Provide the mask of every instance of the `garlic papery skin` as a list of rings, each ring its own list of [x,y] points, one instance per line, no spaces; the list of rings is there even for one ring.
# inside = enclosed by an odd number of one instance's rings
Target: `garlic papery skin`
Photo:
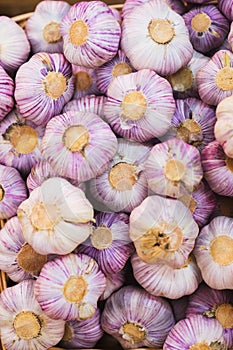
[[[95,217],[95,221],[91,235],[87,240],[77,247],[77,252],[86,254],[96,260],[99,266],[105,275],[117,273],[123,269],[127,261],[134,251],[134,247],[129,235],[129,218],[127,214],[121,213],[98,213]]]
[[[0,102],[1,100],[0,109],[0,121],[2,121],[5,116],[13,109],[14,103],[14,97],[13,99],[14,93],[14,82],[12,78],[8,75],[2,66],[0,66]]]
[[[196,240],[194,251],[195,256],[203,277],[203,280],[212,288],[220,290],[225,289],[233,289],[233,281],[231,277],[233,268],[233,219],[222,216],[218,216],[211,220],[209,224],[202,228],[199,235]]]
[[[233,95],[230,95],[232,96],[226,98],[219,103],[217,107],[216,112],[217,121],[215,124],[214,128],[214,132],[216,139],[221,145],[223,148],[224,152],[228,157],[233,158]]]
[[[196,147],[188,144],[182,140],[177,138],[173,138],[158,144],[153,147],[145,164],[145,171],[147,178],[148,184],[152,191],[157,194],[178,198],[187,193],[192,193],[198,186],[203,176],[203,173],[201,163],[200,154]]]
[[[194,97],[199,98],[196,79],[197,72],[209,62],[210,58],[205,56],[202,54],[194,50],[193,55],[191,59],[187,65],[181,68],[175,73],[171,75],[167,76],[167,78],[171,85],[172,86],[175,97],[180,98],[190,97]]]
[[[226,343],[227,347],[232,348],[233,344],[233,296],[232,291],[228,290],[219,290],[213,289],[202,283],[197,290],[193,294],[189,296],[188,306],[186,310],[186,316],[189,317],[196,314],[200,314],[208,318],[214,318],[222,325],[223,329],[223,336]]]
[[[90,112],[99,115],[105,122],[104,111],[103,113],[104,104],[106,100],[105,96],[88,95],[77,99],[73,99],[68,102],[64,107],[63,109],[63,113],[66,112],[71,111],[75,111]]]
[[[198,71],[197,75],[197,79],[198,91],[202,101],[210,105],[216,106],[225,98],[233,94],[233,53],[228,50],[220,50],[214,54],[208,63],[202,68]]]
[[[107,93],[108,98],[104,106],[104,113],[109,123],[115,132],[120,136],[140,142],[147,141],[155,137],[159,138],[167,132],[171,124],[171,119],[174,113],[175,107],[175,103],[171,87],[168,81],[149,69],[143,69],[137,72],[119,76],[114,79],[109,85]]]
[[[8,74],[13,75],[21,65],[27,61],[29,55],[30,49],[30,45],[28,40],[24,31],[15,21],[10,18],[6,16],[0,16],[0,45],[1,49],[0,56],[0,65],[5,69]]]
[[[87,68],[83,66],[78,66],[73,64],[72,66],[72,70],[74,77],[74,93],[72,97],[72,99],[78,99],[84,96],[94,94],[92,95],[96,95],[100,94],[100,92],[97,86],[97,69]]]
[[[169,265],[174,268],[179,268],[186,264],[187,259],[193,248],[199,231],[197,223],[195,222],[189,209],[182,203],[178,200],[171,199],[153,195],[148,197],[137,207],[130,213],[130,237],[134,243],[137,253],[142,260],[150,264],[159,263],[164,263]]]
[[[0,162],[5,165],[14,167],[21,173],[23,177],[26,177],[30,172],[35,163],[41,159],[41,155],[40,146],[42,138],[44,134],[44,127],[35,124],[29,120],[27,120],[21,116],[19,112],[14,109],[1,121],[0,126]]]
[[[28,19],[25,26],[26,32],[27,37],[31,45],[32,52],[35,53],[41,52],[56,53],[63,53],[63,42],[60,30],[60,23],[62,19],[66,14],[69,10],[71,6],[67,2],[63,1],[55,1],[47,0],[41,2],[37,4],[32,15]]]
[[[42,154],[44,158],[50,162],[56,172],[61,176],[77,180],[79,182],[83,182],[91,179],[105,171],[110,161],[115,154],[117,149],[117,139],[108,124],[103,121],[98,115],[88,112],[74,111],[70,111],[52,118],[46,126],[45,134],[42,141]]]
[[[32,349],[45,350],[57,344],[61,339],[64,333],[65,322],[61,319],[55,320],[47,316],[42,310],[38,302],[36,301],[34,293],[35,282],[32,280],[25,280],[17,284],[2,291],[0,298],[0,310],[1,316],[0,320],[1,336],[2,343],[7,350],[25,350]]]
[[[49,316],[55,319],[72,320],[83,320],[91,318],[94,314],[97,308],[97,302],[104,290],[106,285],[106,279],[95,260],[84,254],[67,254],[69,255],[59,257],[46,263],[42,269],[35,285],[35,296],[43,311]]]
[[[208,183],[210,187],[215,193],[225,196],[233,196],[233,159],[226,156],[222,147],[217,141],[213,141],[206,146],[202,151],[201,155],[202,165],[204,173],[204,177]]]
[[[229,31],[229,22],[221,13],[216,6],[212,5],[207,5],[200,7],[195,7],[183,15],[183,18],[188,29],[189,30],[190,40],[195,50],[196,50],[202,53],[208,53],[212,49],[219,47],[227,36]]]
[[[110,211],[121,212],[129,212],[143,201],[148,195],[148,186],[145,173],[144,172],[144,164],[149,155],[150,147],[139,143],[123,139],[118,139],[118,148],[116,153],[105,172],[99,176],[90,181],[90,194],[97,202],[94,209],[100,210],[103,203]]]
[[[94,348],[99,339],[103,336],[103,331],[101,327],[100,320],[100,312],[97,308],[94,314],[90,319],[84,320],[78,320],[66,321],[65,326],[65,331],[62,339],[59,345],[67,349],[78,348]]]
[[[195,98],[188,98],[184,99],[176,99],[176,109],[171,121],[172,126],[167,133],[161,139],[166,140],[175,137],[180,139],[187,143],[196,147],[200,151],[208,144],[215,140],[214,131],[214,126],[216,122],[216,118],[215,111],[213,107],[208,105],[200,100]]]
[[[222,334],[222,328],[220,324],[214,319],[207,319],[200,315],[195,315],[178,322],[172,329],[167,337],[163,346],[163,350],[174,350],[178,349],[197,350],[227,350],[227,347],[224,341]]]
[[[96,70],[97,80],[97,84],[99,91],[103,94],[107,94],[107,90],[109,85],[112,80],[118,76],[132,73],[134,70],[125,54],[122,50],[119,50],[114,58],[100,67]]]
[[[170,9],[166,2],[162,0],[151,0],[142,5],[137,7],[124,17],[122,28],[121,46],[134,68],[138,70],[146,68],[150,69],[163,76],[173,74],[188,63],[192,57],[193,49],[189,39],[189,35],[183,19],[179,14]]]
[[[109,275],[109,274],[104,276],[106,276],[106,286],[105,290],[102,295],[101,294],[100,300],[105,300],[109,298],[111,294],[121,288],[126,282],[126,277],[127,277],[126,273],[126,269],[123,269],[119,272],[114,274]]]
[[[183,296],[192,294],[198,287],[199,284],[202,280],[200,269],[199,269],[193,256],[190,256],[182,267],[178,268],[173,268],[167,264],[150,264],[143,261],[137,254],[132,256],[131,261],[133,269],[134,276],[137,281],[146,291],[152,295],[164,297],[172,299],[177,299],[183,297]]]
[[[218,0],[218,6],[222,13],[231,21],[233,21],[233,1],[231,0]]]
[[[80,2],[73,5],[67,14],[63,19],[60,27],[64,42],[63,50],[66,57],[72,64],[84,66],[90,68],[96,68],[113,58],[117,52],[121,34],[121,29],[119,24],[114,17],[110,8],[104,3],[100,1],[93,1],[89,2]]]
[[[105,304],[101,319],[101,324],[104,331],[117,339],[123,348],[131,349],[135,348],[148,347],[158,348],[161,347],[169,332],[174,325],[174,317],[169,303],[163,298],[152,296],[141,288],[133,286],[125,286],[109,297]]]
[[[36,253],[31,246],[26,243],[22,233],[22,229],[19,221],[16,216],[8,220],[5,225],[0,231],[0,269],[8,274],[12,281],[19,282],[25,279],[33,278],[38,275],[42,267],[47,261],[47,256]]]
[[[32,121],[38,125],[46,125],[49,120],[54,116],[60,113],[63,107],[72,97],[74,90],[74,80],[72,73],[71,65],[62,54],[58,53],[48,54],[50,53],[40,52],[32,56],[29,61],[22,65],[17,72],[15,82],[15,97],[19,111],[22,116],[23,117]]]
[[[83,191],[72,185],[66,179],[54,177],[46,180],[38,187],[31,192],[28,199],[21,203],[18,209],[17,214],[21,224],[23,233],[25,239],[32,247],[35,251],[42,255],[51,254],[67,254],[74,250],[79,244],[86,240],[92,231],[90,222],[93,221],[93,207],[87,199]]]
[[[18,207],[27,197],[27,191],[25,183],[20,174],[15,168],[6,166],[0,164],[0,219],[8,219],[16,215]]]

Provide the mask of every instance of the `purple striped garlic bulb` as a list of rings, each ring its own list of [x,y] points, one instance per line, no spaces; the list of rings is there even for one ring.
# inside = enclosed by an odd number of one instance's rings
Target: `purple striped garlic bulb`
[[[27,61],[30,51],[30,45],[25,33],[23,29],[12,19],[6,16],[0,16],[0,45],[1,49],[0,56],[0,64],[5,70],[8,74],[12,75],[16,72],[19,67]]]
[[[25,26],[26,32],[27,37],[31,45],[32,51],[34,53],[42,52],[55,53],[63,53],[63,42],[60,30],[60,23],[62,19],[66,14],[69,10],[71,6],[65,1],[56,1],[46,0],[38,3],[35,8],[33,13],[27,21]]]
[[[124,267],[127,261],[134,251],[134,247],[129,235],[129,218],[127,214],[121,213],[106,213],[98,213],[95,217],[95,223],[93,223],[93,229],[89,238],[77,247],[77,252],[85,254],[96,260],[100,268],[106,276],[120,272]]]
[[[118,148],[116,153],[105,172],[90,181],[90,194],[97,202],[94,208],[101,211],[102,205],[106,206],[110,211],[121,212],[119,211],[129,212],[143,201],[148,195],[148,186],[146,177],[144,171],[144,164],[150,152],[150,147],[139,143],[123,139],[118,139]]]
[[[209,287],[220,290],[225,289],[233,289],[232,270],[233,272],[233,219],[222,216],[218,216],[211,220],[209,224],[202,228],[199,235],[196,240],[194,252],[196,259],[204,280]]]
[[[170,8],[167,3],[162,0],[153,0],[147,2],[140,6],[136,6],[134,10],[125,16],[122,25],[122,31],[121,46],[134,68],[138,70],[146,68],[150,69],[163,76],[173,74],[188,63],[192,57],[193,52],[193,48],[189,38],[188,30],[182,17]]]
[[[199,269],[193,256],[190,256],[182,267],[177,268],[173,268],[167,264],[155,264],[147,263],[141,260],[136,254],[132,256],[131,260],[133,271],[134,276],[137,281],[146,291],[152,295],[156,296],[160,296],[172,299],[177,299],[183,297],[183,296],[192,294],[198,287],[199,284],[202,280],[200,269]]]
[[[201,163],[200,154],[196,147],[188,144],[182,140],[177,138],[173,138],[158,144],[153,147],[145,164],[145,172],[147,177],[148,185],[154,193],[175,198],[178,198],[187,193],[192,193],[198,186],[203,176],[203,173]]]
[[[108,124],[103,121],[98,115],[89,112],[73,111],[69,111],[51,119],[46,126],[45,134],[42,141],[42,154],[44,158],[49,161],[56,172],[59,176],[71,178],[79,182],[84,182],[104,172],[117,149],[117,139]]]
[[[39,275],[40,271],[43,266],[47,261],[47,256],[39,254],[25,241],[19,219],[15,216],[8,220],[5,225],[0,231],[0,270],[5,271],[12,281],[18,282],[22,281],[26,279],[31,279]]]
[[[32,56],[29,61],[22,65],[17,72],[15,82],[15,97],[19,111],[22,116],[23,117],[32,121],[38,125],[45,125],[54,116],[60,113],[65,104],[71,99],[74,91],[74,80],[72,73],[71,65],[62,54],[58,53],[48,54],[50,53],[41,52]]]
[[[73,5],[62,21],[60,27],[64,42],[63,50],[67,60],[73,64],[87,67],[88,68],[95,68],[100,66],[114,57],[118,50],[121,33],[120,25],[113,15],[111,10],[104,2],[98,1],[85,2],[83,1]]]
[[[25,280],[17,284],[2,291],[0,298],[0,312],[1,316],[0,320],[1,338],[2,343],[7,350],[26,350],[30,349],[45,350],[57,344],[61,340],[64,333],[65,322],[60,319],[56,320],[47,316],[42,310],[39,304],[35,298],[34,289],[36,283],[32,280]]]
[[[222,13],[231,21],[233,21],[233,0],[218,0],[218,6]]]
[[[40,146],[42,138],[44,134],[44,127],[35,124],[29,120],[22,117],[18,111],[14,109],[1,121],[0,126],[0,162],[5,165],[14,167],[25,177],[30,173],[31,169],[35,164],[35,163],[41,159],[41,155]]]
[[[171,87],[168,81],[149,69],[143,69],[137,72],[119,76],[114,79],[109,85],[107,93],[108,98],[104,106],[104,114],[114,131],[119,135],[126,138],[140,142],[147,141],[155,137],[159,138],[167,132],[171,124],[171,119],[174,113],[175,107],[175,103]]]
[[[26,185],[19,172],[15,168],[6,166],[0,164],[0,219],[8,219],[16,215],[19,206],[27,197],[27,192]]]
[[[14,93],[14,83],[13,79],[9,76],[1,65],[0,66],[0,102],[1,100],[0,109],[0,121],[2,121],[5,116],[11,111],[14,106],[14,97],[13,99]]]
[[[190,211],[185,205],[178,200],[153,195],[148,197],[137,207],[130,213],[130,237],[134,243],[137,253],[141,259],[147,263],[154,264],[158,263],[167,264],[174,268],[178,268],[185,265],[189,255],[194,248],[195,240],[199,232],[198,225],[194,220]]]
[[[18,209],[17,214],[21,224],[24,238],[32,247],[36,252],[43,255],[50,254],[67,254],[73,251],[81,242],[85,241],[92,231],[92,227],[90,223],[93,219],[93,208],[82,190],[72,185],[65,179],[56,177],[48,179],[42,183],[42,185],[34,189],[30,194],[29,198],[21,203]]]
[[[171,307],[165,299],[151,295],[139,287],[129,286],[125,286],[108,298],[104,307],[101,319],[101,324],[104,331],[117,339],[123,348],[128,349],[144,347],[153,347],[157,348],[162,346],[166,337],[174,325],[175,322]]]
[[[104,291],[106,284],[106,279],[95,260],[84,254],[68,254],[57,258],[46,263],[43,267],[38,278],[37,278],[35,286],[35,296],[43,311],[50,317],[57,319],[62,319],[66,321],[73,320],[84,320],[92,318],[97,308],[97,302],[99,298]]]
[[[84,96],[93,94],[94,95],[98,95],[100,92],[97,86],[97,70],[92,68],[87,68],[83,66],[78,66],[73,64],[72,66],[72,70],[74,78],[74,93],[72,97],[72,99],[78,99]]]
[[[63,113],[66,112],[71,111],[75,111],[90,112],[99,115],[104,121],[105,119],[103,110],[105,101],[106,101],[106,97],[104,96],[88,95],[77,99],[73,99],[68,102],[64,107],[63,109]]]
[[[227,350],[227,347],[224,341],[222,333],[222,328],[220,324],[214,319],[207,319],[200,315],[195,315],[180,321],[174,326],[168,335],[163,346],[163,350],[175,350],[179,349],[186,350]]]

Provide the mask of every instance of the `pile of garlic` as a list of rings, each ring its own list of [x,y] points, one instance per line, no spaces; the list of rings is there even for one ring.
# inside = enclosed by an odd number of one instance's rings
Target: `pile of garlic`
[[[216,1],[126,0],[120,12],[101,1],[78,2],[71,6],[67,1],[44,0],[39,3],[23,29],[11,18],[0,16],[0,217],[6,224],[0,231],[0,269],[8,275],[8,287],[0,293],[0,338],[6,350],[48,349],[54,346],[69,349],[100,347],[106,334],[111,335],[118,348],[151,348],[199,350],[225,350],[233,348],[233,67],[233,0]]]

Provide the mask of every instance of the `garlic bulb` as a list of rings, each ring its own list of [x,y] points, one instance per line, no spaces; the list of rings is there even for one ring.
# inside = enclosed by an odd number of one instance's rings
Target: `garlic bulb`
[[[30,245],[25,242],[23,235],[21,226],[19,221],[17,217],[13,217],[7,221],[5,225],[0,231],[0,269],[8,274],[12,281],[19,282],[25,279],[33,278],[38,275],[40,271],[43,266],[47,261],[47,256],[38,254]]]
[[[8,219],[16,215],[18,207],[27,197],[27,191],[25,183],[22,178],[19,172],[15,168],[6,166],[0,164],[0,219]]]
[[[216,110],[216,114],[217,120],[214,127],[214,132],[216,139],[223,148],[224,152],[228,157],[233,158],[233,95],[231,95],[231,96],[224,99],[219,103]]]
[[[207,319],[200,315],[195,315],[180,321],[173,327],[166,339],[163,348],[165,350],[175,350],[180,349],[199,350],[226,350],[227,348],[222,335],[222,327],[216,320],[212,319]]]
[[[204,173],[204,177],[208,183],[211,189],[218,194],[225,196],[233,196],[233,158],[228,157],[224,152],[222,147],[217,141],[213,141],[206,146],[201,153],[202,165]]]
[[[25,178],[29,173],[34,164],[41,159],[41,153],[40,148],[41,140],[44,134],[44,127],[38,126],[29,120],[24,119],[17,110],[14,109],[1,121],[0,126],[0,162],[5,165],[15,167]]]
[[[127,277],[126,273],[126,269],[124,268],[119,272],[114,274],[106,275],[106,286],[105,290],[102,295],[101,294],[100,300],[104,300],[108,299],[111,294],[121,288],[126,282],[126,277]]]
[[[42,142],[42,154],[44,158],[50,162],[56,173],[62,176],[77,180],[79,182],[86,181],[104,172],[117,149],[117,141],[116,137],[110,128],[98,115],[88,112],[74,111],[70,111],[53,118],[48,122]]]
[[[66,321],[65,326],[65,330],[62,341],[58,344],[66,349],[79,348],[94,348],[99,339],[103,336],[103,331],[101,327],[100,320],[100,312],[97,308],[96,311],[92,317],[86,320],[76,320]]]
[[[23,117],[32,121],[38,125],[44,125],[54,116],[60,113],[63,107],[72,97],[74,90],[74,85],[71,67],[70,63],[66,60],[62,54],[58,53],[48,54],[50,53],[41,52],[32,56],[29,61],[22,65],[17,72],[15,81],[16,85],[15,92],[15,97],[19,111]]]
[[[167,3],[162,0],[153,0],[147,2],[140,6],[136,6],[131,12],[124,17],[122,28],[121,46],[134,68],[138,70],[146,68],[150,69],[163,76],[175,73],[189,62],[192,57],[193,49],[189,39],[189,35],[183,19],[180,15],[171,10]]]
[[[131,212],[130,219],[130,237],[134,243],[137,253],[142,260],[148,263],[164,263],[169,265],[174,268],[179,268],[186,264],[189,255],[194,247],[195,241],[199,231],[198,226],[194,220],[190,211],[184,204],[177,200],[165,198],[153,195],[148,197],[137,207]]]
[[[218,0],[218,6],[219,8],[226,17],[231,21],[233,21],[233,0]]]
[[[66,14],[69,10],[71,6],[65,1],[56,1],[46,0],[38,3],[34,10],[33,14],[28,19],[25,26],[26,32],[27,37],[31,45],[32,51],[34,53],[40,52],[57,53],[63,53],[63,42],[60,30],[60,23],[62,19]]]
[[[156,296],[161,296],[172,299],[177,299],[183,296],[192,294],[198,287],[199,284],[202,280],[200,269],[199,269],[193,256],[190,256],[182,267],[177,268],[173,268],[166,264],[151,264],[147,263],[141,260],[136,254],[132,256],[131,261],[133,269],[133,273],[135,278],[140,285],[149,293]]]
[[[72,70],[74,77],[74,93],[72,97],[72,99],[78,99],[84,96],[93,94],[96,95],[100,94],[100,92],[97,86],[97,71],[96,69],[88,68],[82,66],[78,66],[73,64],[72,66]]]
[[[63,19],[60,27],[64,42],[64,54],[69,61],[73,64],[93,68],[98,67],[113,58],[117,52],[121,34],[121,29],[119,24],[114,17],[110,8],[104,3],[100,1],[92,1],[90,2],[80,2],[73,5],[67,14]]]
[[[106,302],[101,319],[101,324],[104,331],[110,334],[119,341],[123,348],[130,349],[134,348],[149,347],[157,348],[161,347],[168,333],[174,325],[174,319],[171,308],[167,301],[159,297],[156,297],[151,295],[142,289],[134,286],[127,286],[122,288],[111,296]]]
[[[90,112],[99,115],[105,122],[104,111],[103,113],[104,104],[106,100],[105,96],[88,95],[77,99],[73,99],[68,102],[64,107],[63,109],[63,113],[66,112],[71,111],[75,111]]]
[[[0,121],[11,111],[14,105],[14,101],[13,97],[14,93],[14,82],[12,79],[6,72],[2,66],[0,66],[0,98],[1,102],[0,107]]]
[[[134,251],[133,245],[129,236],[129,219],[127,214],[121,213],[100,213],[95,216],[95,221],[91,235],[87,240],[77,247],[77,252],[86,254],[96,260],[100,268],[104,273],[105,275],[117,273],[123,269],[128,259]]]
[[[42,185],[32,191],[28,199],[22,202],[17,211],[18,217],[22,226],[22,229],[25,240],[32,246],[35,251],[42,255],[51,254],[67,254],[74,250],[81,242],[85,241],[90,234],[92,230],[90,223],[93,219],[93,210],[92,206],[85,196],[84,192],[78,188],[70,184],[67,180],[60,178],[50,178],[43,182]]]
[[[84,320],[92,317],[97,309],[97,302],[104,290],[106,285],[105,277],[99,268],[95,260],[84,254],[67,254],[69,255],[62,256],[46,263],[42,269],[39,276],[36,281],[35,288],[35,296],[43,311],[49,316],[55,319],[72,320]]]
[[[228,21],[217,8],[216,6],[212,5],[207,5],[205,6],[193,8],[182,16],[189,31],[190,40],[195,50],[199,51],[202,53],[208,53],[211,49],[219,47],[221,45],[228,34],[229,30],[229,23]]]
[[[27,61],[30,51],[30,45],[28,40],[24,31],[15,21],[10,18],[6,16],[0,16],[0,45],[1,49],[0,56],[1,66],[5,69],[8,74],[13,75],[21,65]]]
[[[118,212],[120,211],[129,212],[134,208],[139,205],[148,194],[148,186],[146,177],[144,171],[144,164],[150,152],[150,147],[143,145],[139,143],[123,139],[118,139],[118,148],[116,153],[105,172],[99,176],[90,181],[90,192],[92,197],[97,200],[96,210],[100,210],[103,204],[112,211]]]
[[[158,144],[153,147],[145,164],[145,168],[148,184],[152,191],[157,194],[178,198],[187,193],[193,192],[197,187],[202,179],[203,173],[201,164],[200,153],[194,146],[190,145],[178,138],[173,138]]]
[[[196,240],[194,251],[196,259],[204,280],[211,288],[218,289],[233,289],[233,281],[231,277],[233,268],[233,219],[222,216],[217,216],[208,225],[202,228],[199,235]]]
[[[47,316],[42,310],[35,298],[34,291],[35,282],[31,280],[25,280],[12,287],[9,287],[2,292],[0,298],[0,312],[1,316],[0,320],[1,336],[2,343],[7,350],[26,350],[30,349],[45,350],[52,346],[56,345],[62,338],[64,331],[65,322],[62,320],[55,320]]]
[[[233,94],[233,53],[228,50],[221,50],[216,53],[213,56],[207,64],[197,72],[197,79],[198,91],[202,101],[208,104],[213,105],[217,105],[225,98]]]
[[[109,85],[107,93],[108,98],[104,106],[104,113],[113,130],[120,136],[140,142],[147,141],[155,137],[159,137],[163,135],[168,131],[175,108],[175,102],[173,96],[171,87],[168,81],[149,69],[143,69],[137,72],[116,77]]]

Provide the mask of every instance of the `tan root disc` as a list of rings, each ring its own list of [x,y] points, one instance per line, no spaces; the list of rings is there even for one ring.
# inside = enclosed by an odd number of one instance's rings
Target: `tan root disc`
[[[31,215],[30,219],[33,226],[38,230],[52,230],[59,219],[59,217],[56,206],[51,204],[46,205],[42,202],[38,202],[32,209]]]
[[[2,201],[5,195],[5,192],[1,184],[0,187],[0,201]]]
[[[169,20],[163,19],[152,19],[148,27],[149,34],[150,36],[156,43],[161,44],[166,44],[170,42],[173,38],[175,34],[175,32],[171,22]]]
[[[223,327],[228,329],[233,328],[233,305],[231,304],[222,304],[218,306],[215,312],[215,316],[216,318],[220,323]]]
[[[233,158],[227,157],[226,156],[226,160],[225,160],[227,168],[232,172],[233,172]]]
[[[166,163],[164,169],[164,173],[167,179],[171,181],[179,181],[182,179],[186,172],[186,169],[184,165],[181,161],[174,159],[169,159]]]
[[[42,268],[47,261],[47,257],[46,255],[42,255],[36,252],[29,244],[25,244],[20,250],[17,256],[17,261],[19,266],[25,271],[33,275],[38,275],[40,272]]]
[[[196,145],[195,146],[199,145],[202,141],[203,139],[203,135],[201,126],[195,120],[191,119],[186,119],[176,128],[177,134],[178,137],[187,143],[192,144]]]
[[[168,79],[174,91],[183,92],[184,92],[192,87],[194,79],[192,71],[187,67],[184,67],[180,69],[175,73],[169,76]]]
[[[211,24],[211,20],[209,16],[205,13],[202,12],[197,14],[192,18],[191,23],[191,28],[197,32],[205,32],[210,28]]]
[[[146,332],[144,328],[140,325],[133,323],[129,323],[131,322],[124,324],[121,328],[121,332],[124,336],[124,339],[132,343],[133,344],[135,344],[145,339],[146,337]]]
[[[221,266],[224,266],[229,265],[233,263],[233,240],[232,238],[228,236],[222,235],[223,236],[219,236],[212,241],[210,245],[210,253],[214,261]]]
[[[81,153],[86,149],[84,148],[88,145],[89,139],[89,135],[88,131],[85,126],[79,125],[74,125],[67,128],[63,136],[63,142],[69,151],[73,152],[77,152]]]
[[[78,71],[75,75],[75,90],[82,91],[88,90],[92,85],[92,78],[90,74],[88,72],[84,71]]]
[[[188,350],[212,350],[211,348],[207,343],[203,342],[202,343],[198,343],[194,344],[188,348],[190,349]]]
[[[125,95],[121,105],[122,109],[122,117],[126,119],[134,120],[138,120],[142,118],[145,114],[147,107],[147,100],[143,93],[139,91],[133,91],[131,92],[130,92]]]
[[[41,322],[39,318],[34,312],[30,311],[23,311],[16,315],[16,316],[13,323],[13,326],[18,337],[25,340],[30,340],[37,337],[40,333],[42,326],[41,327]]]
[[[56,22],[52,21],[51,21],[44,27],[43,32],[43,36],[46,42],[51,43],[55,43],[61,40],[62,38],[60,30],[60,24]]]
[[[112,187],[119,191],[124,191],[131,190],[137,180],[136,168],[133,164],[123,163],[119,163],[112,167],[112,168],[109,173],[109,181]]]
[[[108,248],[112,243],[112,234],[111,230],[107,227],[102,226],[104,227],[99,227],[94,230],[90,237],[93,247],[99,250],[102,250]]]
[[[73,22],[70,28],[69,33],[71,43],[76,46],[80,46],[86,43],[88,39],[89,28],[87,24],[82,20],[77,20]]]
[[[86,280],[82,277],[84,276],[71,276],[66,282],[64,285],[63,289],[63,293],[67,301],[71,302],[72,303],[78,303],[82,301],[86,293],[87,289],[88,286]]]
[[[31,126],[27,125],[12,124],[8,129],[6,133],[6,136],[9,140],[16,151],[21,154],[28,154],[34,151],[38,144],[38,135],[37,133]]]
[[[65,325],[65,329],[64,334],[62,338],[62,341],[66,342],[72,340],[73,338],[73,331],[72,329],[66,321]]]
[[[132,68],[125,62],[121,62],[117,64],[113,67],[112,74],[112,75],[114,78],[119,76],[128,74],[132,72]]]
[[[59,98],[65,92],[67,87],[67,83],[66,78],[61,74],[63,73],[51,71],[53,72],[49,72],[42,82],[44,89],[46,95],[51,98],[55,100]]]
[[[233,68],[231,67],[225,67],[223,68],[217,72],[215,79],[216,84],[218,87],[219,88],[225,91],[228,91],[233,90]]]

